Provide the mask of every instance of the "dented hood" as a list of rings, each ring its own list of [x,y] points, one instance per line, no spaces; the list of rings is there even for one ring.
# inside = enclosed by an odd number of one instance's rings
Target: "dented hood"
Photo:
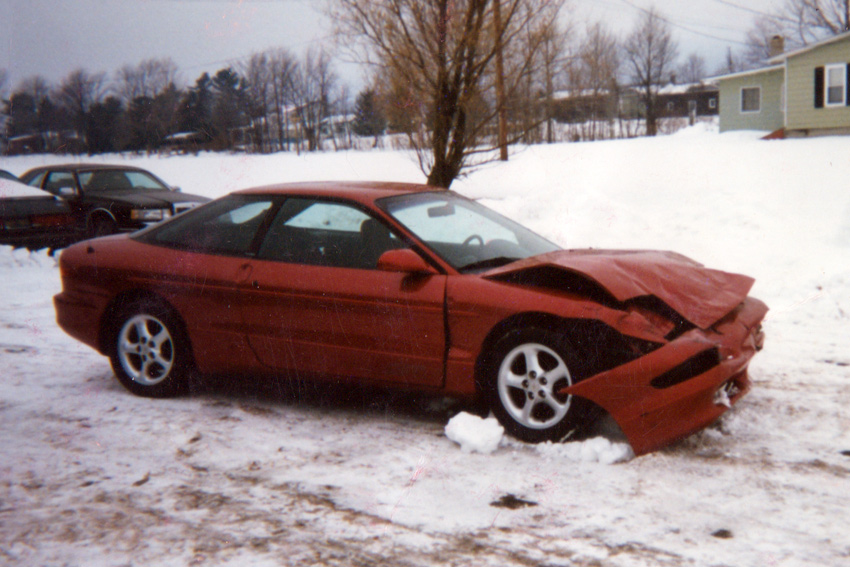
[[[527,258],[481,274],[487,278],[501,278],[543,268],[556,269],[579,275],[599,285],[621,302],[644,296],[653,296],[661,300],[685,319],[701,328],[707,328],[734,309],[747,295],[754,282],[750,277],[709,269],[677,253],[662,251],[563,250]]]

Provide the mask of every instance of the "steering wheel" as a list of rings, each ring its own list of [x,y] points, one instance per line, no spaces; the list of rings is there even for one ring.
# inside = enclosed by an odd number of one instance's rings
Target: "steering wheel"
[[[471,245],[474,240],[479,240],[479,246],[484,246],[484,240],[480,235],[476,234],[472,234],[463,241],[462,246],[467,247]]]

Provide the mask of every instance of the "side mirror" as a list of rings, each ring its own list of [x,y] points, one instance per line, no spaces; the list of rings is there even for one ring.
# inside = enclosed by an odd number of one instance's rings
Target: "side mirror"
[[[171,186],[170,189],[174,192],[180,192],[182,191],[181,187],[177,186]]]
[[[424,259],[411,249],[394,249],[383,253],[378,259],[377,266],[379,270],[395,272],[399,272],[415,274],[438,274],[437,270],[427,264]]]

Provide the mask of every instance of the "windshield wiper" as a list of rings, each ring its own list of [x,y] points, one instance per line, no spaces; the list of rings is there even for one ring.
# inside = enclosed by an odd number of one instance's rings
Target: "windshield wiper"
[[[459,271],[465,272],[498,267],[506,265],[521,259],[519,258],[508,257],[501,256],[478,261],[465,265],[459,268]]]

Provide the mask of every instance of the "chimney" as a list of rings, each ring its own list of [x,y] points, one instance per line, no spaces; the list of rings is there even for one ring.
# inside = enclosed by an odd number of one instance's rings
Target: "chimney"
[[[783,36],[779,35],[774,35],[769,42],[769,58],[772,58],[782,54],[784,51],[785,45],[785,41]]]

